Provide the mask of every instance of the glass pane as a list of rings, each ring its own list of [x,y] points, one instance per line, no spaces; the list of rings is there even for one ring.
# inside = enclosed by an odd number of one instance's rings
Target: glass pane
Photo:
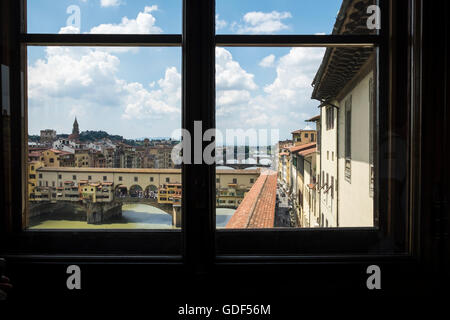
[[[216,97],[217,139],[216,162],[217,166],[216,187],[217,227],[232,229],[345,227],[375,227],[377,221],[374,211],[375,183],[375,166],[377,82],[377,51],[370,47],[337,48],[216,48]]]
[[[28,227],[34,229],[175,229],[181,226],[181,170],[171,159],[172,150],[178,144],[181,124],[181,48],[122,48],[56,47],[28,47],[28,138],[29,152],[28,175],[29,214]]]
[[[135,0],[131,1],[119,0],[48,0],[27,0],[27,25],[28,33],[85,33],[108,34],[181,34],[181,23],[182,19],[181,0],[157,0],[153,1]]]
[[[372,6],[378,1],[372,0],[317,0],[313,1],[307,0],[268,0],[250,1],[228,0],[216,0],[216,33],[221,34],[360,34],[375,33],[379,29],[380,13],[378,7]]]

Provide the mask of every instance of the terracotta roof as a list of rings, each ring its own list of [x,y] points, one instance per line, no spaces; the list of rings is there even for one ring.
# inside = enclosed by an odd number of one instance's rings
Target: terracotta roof
[[[312,98],[321,101],[326,101],[336,97],[345,86],[357,73],[364,64],[374,52],[373,46],[366,46],[364,47],[329,47],[327,48],[322,62],[312,84],[314,88]],[[366,10],[371,4],[375,4],[375,0],[361,0],[359,1],[343,0],[340,11],[333,30],[333,35],[353,34],[362,34],[373,33],[374,31],[367,28],[366,23],[369,16]]]
[[[320,115],[316,115],[318,116],[313,117],[310,119],[306,120],[306,122],[315,122],[320,120]]]
[[[41,152],[39,151],[33,151],[29,153],[29,156],[32,157],[37,157],[41,156]]]
[[[295,146],[287,148],[291,153],[300,152],[298,151],[306,150],[311,148],[316,147],[316,142],[312,142],[312,143],[305,144],[297,146]]]
[[[298,154],[304,157],[312,154],[317,151],[317,148],[316,147],[302,151],[298,152]]]
[[[266,171],[255,182],[250,190],[246,195],[237,209],[225,227],[231,229],[257,228],[273,228],[274,226],[276,199],[277,175],[274,171]]]
[[[317,130],[308,130],[304,129],[300,129],[292,132],[290,133],[293,134],[304,132],[314,132]]]

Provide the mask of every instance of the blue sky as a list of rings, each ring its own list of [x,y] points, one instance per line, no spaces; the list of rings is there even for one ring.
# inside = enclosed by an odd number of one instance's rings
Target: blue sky
[[[36,135],[40,129],[53,128],[60,133],[68,133],[76,115],[82,130],[103,130],[129,138],[171,136],[173,131],[181,126],[181,48],[57,48],[29,47],[29,132]],[[244,128],[267,128],[280,129],[280,139],[289,138],[291,131],[306,127],[305,119],[317,114],[317,101],[310,100],[312,79],[321,61],[324,48],[218,48],[216,52],[217,92],[217,127],[222,130]],[[181,33],[182,16],[181,1],[121,0],[28,0],[28,33]],[[216,0],[217,33],[224,34],[244,33],[251,34],[303,34],[330,33],[340,6],[340,0],[290,1],[284,0],[270,1]],[[66,11],[71,4],[80,7],[80,25],[66,25],[69,15]]]

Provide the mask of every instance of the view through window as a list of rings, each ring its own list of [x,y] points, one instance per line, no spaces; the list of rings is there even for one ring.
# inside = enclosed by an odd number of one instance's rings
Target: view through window
[[[181,113],[181,47],[108,47],[66,46],[62,45],[49,47],[28,46],[28,213],[28,229],[179,229],[181,225],[181,168],[172,161],[172,150],[180,143]],[[71,1],[30,1],[28,3],[28,33],[89,34],[156,34],[181,32],[181,1]]]
[[[309,47],[216,47],[216,129],[215,137],[216,193],[216,227],[229,229],[360,227],[375,227],[375,222],[377,118],[378,106],[378,48],[368,42],[359,44]],[[181,48],[153,47],[74,47],[61,45],[52,47],[28,46],[28,229],[176,229],[181,227],[181,168],[179,147],[183,136],[181,128]],[[377,34],[379,16],[372,0],[261,2],[222,1],[217,1],[216,32],[226,34],[308,34],[320,35]],[[89,34],[156,34],[181,32],[181,1],[139,2],[102,1],[81,1],[76,5],[63,0],[54,8],[49,1],[28,1],[28,33]]]
[[[218,131],[216,157],[217,168],[216,187],[217,227],[230,229],[376,227],[374,210],[376,138],[377,134],[378,50],[375,45],[363,44],[347,46],[310,47],[216,47],[216,115]],[[244,34],[270,34],[305,33],[342,35],[351,34],[374,34],[378,31],[370,25],[370,7],[374,1],[294,1],[286,2],[265,1],[240,4],[233,2],[234,13],[228,1],[217,1],[216,29],[217,33]],[[319,15],[330,17],[334,19],[314,19]],[[242,17],[235,21],[237,12]]]

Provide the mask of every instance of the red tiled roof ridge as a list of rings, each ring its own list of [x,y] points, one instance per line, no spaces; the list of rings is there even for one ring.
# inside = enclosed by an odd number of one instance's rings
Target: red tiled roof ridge
[[[313,129],[298,129],[300,130],[296,130],[290,133],[292,134],[304,132],[308,132],[317,131]]]
[[[225,228],[233,229],[254,228],[270,228],[274,226],[277,179],[277,175],[274,171],[268,173],[264,172],[259,177],[245,197],[227,224]]]
[[[312,148],[298,152],[298,154],[302,156],[306,156],[311,154],[317,151],[317,148],[315,147],[313,148]]]
[[[251,224],[254,216],[255,211],[256,213],[257,211],[256,209],[261,199],[261,193],[262,195],[267,181],[268,179],[268,175],[260,175],[265,177],[259,193],[258,192],[258,196],[252,205],[249,216],[248,217],[246,225],[247,229]]]
[[[276,201],[277,174],[268,175],[262,190],[258,198],[257,203],[254,210],[247,228],[274,228],[275,213]]]
[[[316,142],[310,142],[312,143],[302,144],[304,145],[295,146],[287,148],[290,152],[297,152],[303,150],[305,150],[313,147],[316,146]]]
[[[257,198],[261,191],[267,178],[267,175],[260,175],[258,179],[255,182],[250,190],[246,195],[237,209],[231,218],[228,222],[225,228],[238,229],[247,228],[249,221],[255,206],[256,206]]]

